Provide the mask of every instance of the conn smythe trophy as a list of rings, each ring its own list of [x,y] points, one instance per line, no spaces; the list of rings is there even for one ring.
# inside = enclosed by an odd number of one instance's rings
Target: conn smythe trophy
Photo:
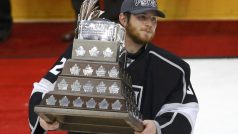
[[[125,29],[116,23],[103,20],[90,20],[97,18],[101,13],[93,7],[98,0],[86,0],[81,7],[81,11],[79,17],[79,23],[76,31],[77,35],[73,42],[72,59],[67,60],[61,73],[56,82],[54,90],[47,93],[40,104],[35,107],[35,112],[46,121],[50,123],[56,121],[60,123],[60,130],[91,133],[116,133],[131,134],[135,131],[143,131],[143,126],[141,122],[141,116],[135,104],[135,95],[131,85],[131,78],[124,70],[124,66],[119,59],[120,50],[121,50],[124,44],[124,39]],[[93,11],[88,16],[89,8]]]

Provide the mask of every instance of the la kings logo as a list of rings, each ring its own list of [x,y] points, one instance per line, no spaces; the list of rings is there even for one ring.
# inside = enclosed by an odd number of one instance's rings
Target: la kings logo
[[[142,6],[145,7],[143,6],[150,7],[156,7],[156,1],[154,0],[134,0],[135,6]]]

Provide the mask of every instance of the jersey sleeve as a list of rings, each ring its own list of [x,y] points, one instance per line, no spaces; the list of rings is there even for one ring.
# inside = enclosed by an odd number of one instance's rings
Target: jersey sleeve
[[[165,103],[158,112],[155,117],[155,122],[157,129],[158,134],[160,133],[165,134],[172,134],[176,133],[183,134],[189,134],[193,133],[193,131],[198,111],[198,102],[195,94],[190,81],[190,68],[188,64],[184,62],[182,66],[177,66],[175,65],[179,71],[180,76],[176,85],[166,99]]]
[[[51,68],[46,74],[39,82],[35,82],[33,85],[33,89],[29,100],[29,104],[28,108],[29,112],[29,124],[31,132],[31,134],[41,134],[45,133],[45,132],[39,123],[39,116],[34,112],[34,108],[35,106],[40,104],[41,101],[46,93],[53,90],[54,88],[54,84],[62,70],[66,61],[70,58],[71,58],[72,50],[72,45],[70,45],[68,49],[64,52]]]

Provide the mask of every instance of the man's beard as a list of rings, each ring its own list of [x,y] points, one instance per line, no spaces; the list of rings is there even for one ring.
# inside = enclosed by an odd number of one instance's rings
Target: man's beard
[[[134,42],[138,44],[145,45],[149,43],[152,39],[154,37],[154,33],[151,35],[152,36],[145,39],[141,38],[140,35],[139,31],[137,31],[135,27],[131,24],[131,23],[130,21],[126,27],[126,31],[128,35],[129,37],[130,35],[130,37]]]

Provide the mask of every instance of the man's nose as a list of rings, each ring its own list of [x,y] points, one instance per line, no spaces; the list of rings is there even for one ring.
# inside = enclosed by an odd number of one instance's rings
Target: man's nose
[[[145,22],[145,25],[151,27],[154,25],[153,20],[152,22],[151,18],[148,17]]]

